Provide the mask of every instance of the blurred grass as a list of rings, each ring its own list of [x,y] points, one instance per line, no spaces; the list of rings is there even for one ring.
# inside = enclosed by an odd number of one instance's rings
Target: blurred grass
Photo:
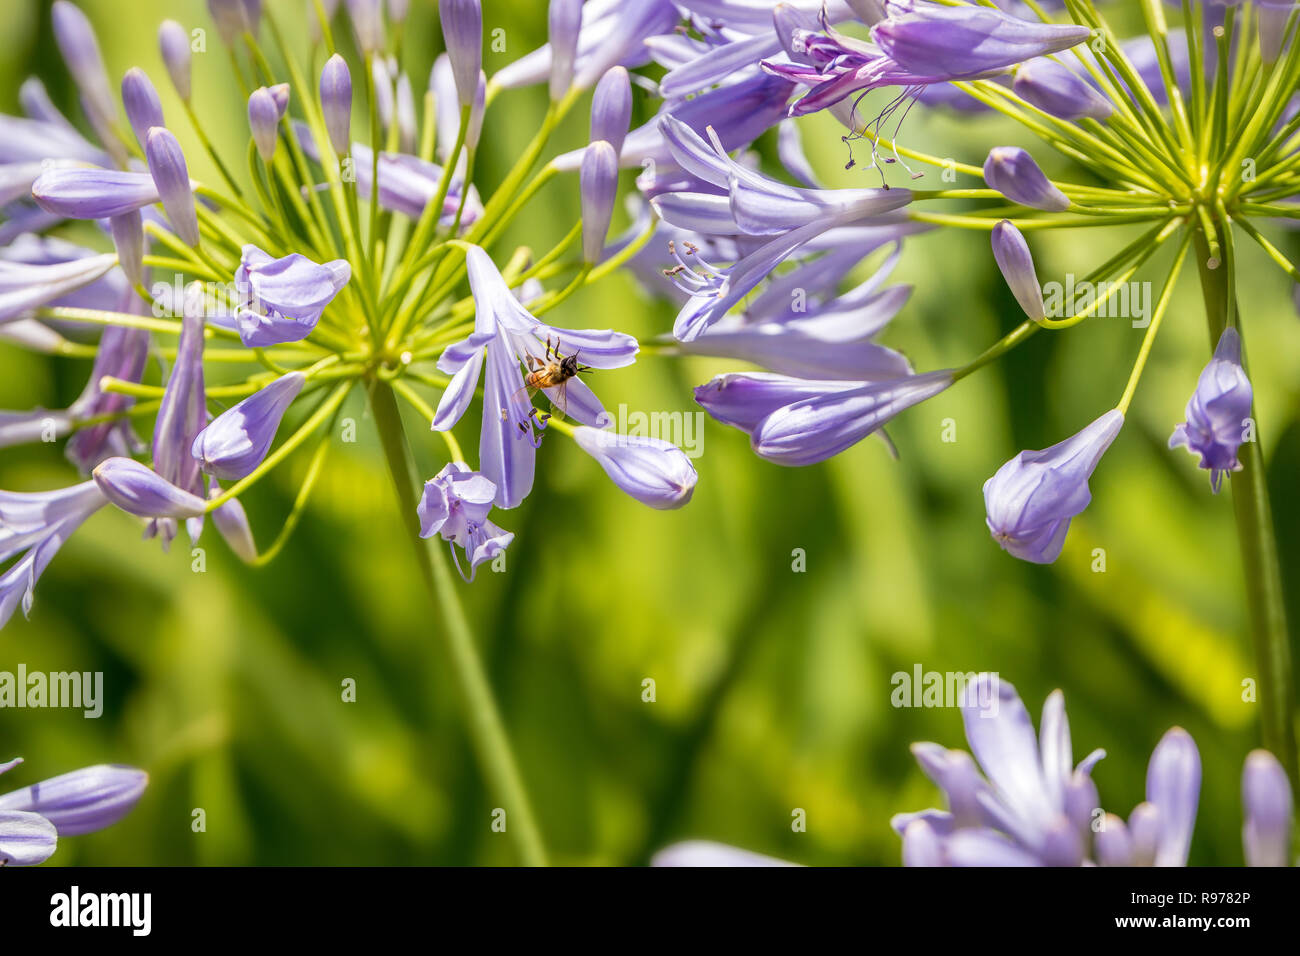
[[[1095,773],[1106,808],[1125,814],[1141,799],[1148,753],[1168,726],[1183,725],[1196,737],[1206,767],[1193,863],[1240,863],[1239,769],[1256,736],[1254,705],[1241,702],[1241,681],[1253,676],[1229,497],[1213,497],[1188,455],[1163,448],[1209,351],[1192,275],[1178,294],[1126,427],[1093,480],[1094,501],[1055,567],[1021,565],[998,550],[984,529],[981,483],[1019,449],[1051,445],[1112,406],[1121,391],[1142,333],[1117,318],[1037,337],[1012,357],[903,417],[892,430],[903,460],[868,441],[822,467],[790,471],[755,459],[741,433],[709,422],[695,499],[680,513],[653,513],[619,493],[582,452],[555,438],[541,449],[535,494],[498,522],[516,533],[505,574],[484,573],[463,593],[555,861],[582,864],[639,862],[668,840],[704,836],[810,864],[896,864],[900,853],[888,817],[938,801],[907,750],[914,739],[965,746],[957,711],[890,708],[892,672],[996,670],[1017,686],[1035,715],[1052,688],[1064,688],[1077,756],[1102,745],[1109,753]],[[26,756],[4,789],[102,760],[149,768],[153,783],[135,814],[108,832],[64,841],[57,864],[327,864],[510,863],[510,845],[489,827],[493,806],[473,763],[437,644],[437,623],[406,556],[365,407],[352,401],[360,441],[336,446],[310,512],[277,562],[252,573],[206,536],[207,572],[194,574],[184,545],[165,556],[124,513],[104,510],[67,544],[40,582],[30,622],[17,619],[0,635],[0,668],[103,670],[108,701],[99,721],[66,711],[0,711],[0,758]],[[915,284],[914,298],[884,338],[924,369],[963,363],[1017,322],[1018,310],[993,266],[986,234],[942,231],[911,241],[896,279]],[[1291,581],[1300,573],[1300,514],[1290,495],[1300,477],[1300,338],[1285,276],[1244,246],[1241,288],[1261,425]],[[114,77],[139,64],[152,75],[200,179],[211,174],[164,80],[153,29],[162,16],[207,26],[201,2],[86,3]],[[735,363],[647,357],[632,368],[594,381],[607,408],[693,411],[689,388]],[[50,38],[46,4],[7,4],[0,85],[9,112],[21,77],[36,71],[70,112],[75,99]],[[646,338],[669,328],[673,310],[620,276],[576,296],[551,316],[558,325],[620,328]],[[89,363],[43,360],[0,346],[0,408],[63,407],[83,385]],[[195,60],[195,100],[217,146],[238,157],[246,146],[245,120],[214,30]],[[913,111],[904,134],[909,146],[978,163],[989,146],[1026,140],[1008,123]],[[488,117],[479,181],[496,183],[532,134],[545,94],[535,89],[503,95]],[[1082,275],[1124,241],[1123,228],[1034,239],[1041,276]],[[487,29],[505,28],[506,52],[486,54],[488,73],[545,39],[540,4],[488,0]],[[56,488],[74,479],[55,447],[0,452],[0,488]],[[547,189],[509,239],[547,250],[577,209],[571,181]],[[270,541],[306,464],[296,460],[246,499],[260,541]],[[805,125],[805,145],[829,183],[869,185],[873,172],[845,171],[838,127],[823,116]],[[417,88],[440,45],[429,4],[415,5],[408,36]],[[411,439],[424,474],[439,468],[443,449],[412,419]],[[565,148],[583,141],[586,118],[576,114],[560,137]],[[807,811],[807,833],[791,832],[794,809]],[[1106,549],[1106,573],[1091,571],[1094,547]],[[357,703],[341,702],[344,680],[356,680]],[[191,831],[193,809],[206,811],[206,832]],[[940,440],[945,419],[956,422],[957,442]],[[656,702],[642,702],[644,679],[655,680]],[[793,550],[806,553],[807,571],[792,572]],[[638,93],[641,119],[654,108]]]

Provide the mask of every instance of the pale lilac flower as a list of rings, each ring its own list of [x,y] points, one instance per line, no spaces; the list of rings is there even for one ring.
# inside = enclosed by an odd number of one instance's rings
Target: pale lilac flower
[[[259,154],[265,163],[270,163],[274,156],[278,141],[278,126],[281,114],[274,97],[266,87],[260,87],[250,95],[247,106],[248,120],[253,139]]]
[[[453,560],[465,581],[472,581],[478,566],[493,559],[507,548],[515,536],[492,523],[488,517],[497,496],[496,485],[481,473],[473,471],[463,462],[449,462],[436,476],[425,483],[418,509],[422,537],[427,538],[437,534],[450,543]],[[468,577],[461,569],[455,546],[463,550],[470,567]]]
[[[1284,769],[1274,755],[1264,750],[1254,750],[1246,758],[1242,776],[1242,794],[1244,814],[1243,841],[1247,865],[1262,867],[1289,866],[1292,860],[1291,827],[1294,806],[1291,788]]]
[[[538,415],[527,396],[520,365],[524,361],[547,362],[549,352],[576,356],[582,364],[599,370],[625,367],[633,362],[639,347],[633,337],[610,330],[574,330],[551,326],[536,319],[517,300],[487,253],[475,245],[467,251],[467,271],[476,309],[474,332],[466,339],[447,348],[438,361],[439,370],[454,377],[440,399],[432,427],[443,432],[455,426],[469,406],[486,363],[480,449],[480,470],[496,487],[496,503],[503,508],[514,508],[528,495],[533,483],[536,447],[540,442]],[[601,425],[608,419],[599,399],[578,376],[564,384],[563,412],[584,424]],[[554,405],[561,403],[557,387],[544,390]]]
[[[117,264],[116,255],[105,254],[73,259],[64,262],[38,265],[0,260],[0,324],[22,317],[34,309],[46,305],[98,280]]]
[[[320,79],[320,100],[329,140],[335,152],[341,156],[346,155],[349,149],[350,123],[352,103],[352,88],[350,72],[346,62],[339,54],[333,54],[323,67]]]
[[[195,437],[191,452],[204,472],[217,478],[233,480],[242,479],[252,472],[266,457],[284,414],[301,391],[306,379],[302,372],[294,372],[282,376],[218,416]]]
[[[1124,422],[1123,412],[1113,409],[1067,440],[1042,451],[1024,451],[1002,466],[984,485],[987,524],[993,537],[1004,550],[1021,559],[1035,563],[1052,563],[1059,557],[1072,518],[1085,510],[1091,500],[1088,482],[1102,456],[1118,434]]]
[[[1113,111],[1113,105],[1091,85],[1072,70],[1049,58],[1041,57],[1025,62],[1017,69],[1013,85],[1015,93],[1033,105],[1054,116],[1068,120],[1086,117],[1104,121]]]
[[[475,96],[482,59],[482,13],[480,0],[439,0],[440,21],[447,52],[450,59],[461,108],[472,105]]]
[[[890,823],[904,839],[904,860],[910,865],[985,866],[1030,865],[1079,866],[1088,856],[1091,818],[1098,802],[1090,771],[1106,752],[1096,749],[1075,766],[1063,695],[1057,690],[1047,697],[1037,738],[1029,715],[1014,687],[994,674],[981,674],[965,685],[962,709],[967,739],[984,775],[966,753],[930,743],[915,744],[912,749],[923,770],[943,791],[949,808],[896,815]]]
[[[20,603],[25,615],[30,613],[36,582],[60,548],[80,525],[107,502],[92,480],[71,487],[48,492],[27,493],[0,491],[0,563],[17,557],[17,561],[0,575],[0,628],[7,624]]]
[[[143,794],[148,784],[148,775],[143,771],[129,766],[105,764],[83,768],[0,796],[0,812],[18,811],[39,814],[55,826],[60,837],[77,836],[101,830],[117,822],[133,808]]]
[[[1045,318],[1045,308],[1031,253],[1023,235],[1009,220],[1003,220],[994,227],[991,234],[991,241],[995,259],[1006,282],[1017,301],[1030,319],[1038,323]]]
[[[147,134],[146,155],[150,172],[169,222],[179,238],[191,247],[198,247],[200,240],[195,203],[187,166],[181,147],[173,134],[163,127],[154,127]]]
[[[1212,489],[1217,494],[1225,474],[1243,468],[1236,455],[1247,434],[1254,391],[1241,363],[1241,340],[1235,328],[1229,327],[1222,333],[1213,357],[1201,372],[1196,389],[1186,406],[1186,421],[1176,427],[1169,440],[1170,449],[1185,445],[1190,453],[1200,456],[1199,467],[1209,470]]]
[[[108,501],[130,514],[158,521],[164,519],[175,521],[201,518],[206,512],[205,499],[176,486],[145,465],[130,458],[116,457],[105,460],[92,471],[94,483]]]
[[[277,259],[251,244],[243,248],[234,282],[242,300],[236,312],[237,329],[244,344],[250,347],[262,347],[305,339],[316,326],[324,310],[349,281],[352,272],[347,260],[335,260],[322,265],[296,253]]]
[[[717,421],[733,426],[751,435],[767,416],[779,409],[806,399],[861,386],[859,382],[808,379],[769,372],[733,372],[716,376],[708,382],[694,389],[695,400]]]
[[[59,217],[81,219],[105,219],[131,212],[158,202],[160,197],[157,185],[149,173],[123,171],[89,167],[56,167],[39,175],[32,184],[31,195],[41,208]]]
[[[984,177],[988,185],[1013,201],[1029,207],[1054,212],[1066,211],[1071,204],[1069,199],[1049,180],[1029,153],[1018,147],[996,147],[989,152],[984,168]]]
[[[623,491],[642,503],[659,510],[675,509],[684,506],[692,495],[699,476],[685,453],[675,445],[661,439],[642,436],[620,434],[602,427],[579,426],[574,433],[575,442],[599,463],[613,482]]]
[[[161,55],[173,85],[180,99],[188,103],[191,97],[192,63],[191,36],[177,21],[167,19],[160,24],[158,37]]]
[[[601,258],[614,209],[618,185],[618,159],[612,144],[602,139],[591,142],[586,148],[580,171],[580,191],[582,214],[582,245],[584,261],[589,265],[595,265]]]

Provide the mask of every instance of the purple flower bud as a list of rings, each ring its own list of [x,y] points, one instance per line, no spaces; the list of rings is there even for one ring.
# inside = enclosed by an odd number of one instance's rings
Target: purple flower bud
[[[1284,867],[1290,865],[1291,855],[1290,837],[1293,803],[1291,788],[1284,769],[1274,755],[1265,750],[1255,750],[1248,755],[1243,769],[1242,792],[1244,813],[1243,842],[1247,865],[1255,867]]]
[[[1161,738],[1150,759],[1146,782],[1146,800],[1155,807],[1158,824],[1153,866],[1186,866],[1197,812],[1202,772],[1198,750],[1192,737],[1180,727],[1173,727]]]
[[[168,482],[151,469],[132,459],[120,457],[106,459],[92,471],[93,480],[109,501],[130,514],[151,518],[187,519],[204,515],[206,508],[203,499]]]
[[[133,66],[124,76],[121,89],[123,102],[128,120],[139,144],[144,148],[149,128],[164,126],[164,116],[158,95],[153,85],[143,70]]]
[[[182,326],[176,354],[155,423],[152,444],[153,467],[163,480],[191,496],[202,496],[205,490],[205,480],[190,452],[194,438],[207,422],[206,398],[203,363],[204,334],[206,323],[206,303],[202,284],[194,281],[184,290]],[[146,536],[160,535],[164,546],[169,545],[178,528],[173,517],[161,516],[146,529]],[[201,530],[196,524],[190,528],[192,535]]]
[[[278,117],[283,119],[287,111],[289,102],[291,89],[289,83],[279,83],[271,86],[267,88],[277,109]]]
[[[146,155],[149,169],[170,224],[180,239],[191,247],[197,247],[201,242],[194,199],[185,159],[179,143],[171,132],[162,127],[155,127],[147,134]]]
[[[467,151],[476,150],[480,140],[485,116],[486,104],[486,74],[480,69],[476,91],[472,105],[466,132],[465,147]]]
[[[57,847],[57,829],[47,819],[35,813],[7,810],[0,810],[0,865],[27,866],[42,863],[52,855]]]
[[[39,814],[55,826],[61,838],[94,832],[116,823],[132,809],[143,794],[148,782],[148,774],[141,770],[124,765],[98,765],[77,770],[7,794],[0,796],[0,811],[22,811]]]
[[[582,240],[584,261],[593,266],[601,257],[613,213],[618,186],[618,158],[613,147],[605,140],[597,140],[587,146],[583,157],[580,172],[581,204],[583,228]]]
[[[620,65],[611,69],[601,78],[593,92],[591,119],[591,141],[605,140],[613,146],[616,155],[621,153],[625,137],[630,127],[632,104],[630,78],[627,70]]]
[[[84,107],[98,130],[110,129],[116,117],[116,110],[96,36],[88,18],[77,6],[67,0],[56,0],[51,11],[52,23],[56,42],[65,62],[81,93]]]
[[[256,33],[260,22],[261,0],[208,0],[208,7],[223,42],[228,46],[234,45],[244,32]]]
[[[990,151],[984,166],[984,176],[988,185],[1013,201],[1032,208],[1055,212],[1065,211],[1070,205],[1070,200],[1055,186],[1051,183],[1038,165],[1026,151],[1018,147],[996,147]]]
[[[1104,121],[1113,111],[1113,105],[1091,85],[1065,66],[1041,56],[1018,67],[1013,84],[1014,92],[1029,103],[1050,114],[1066,120],[1075,120],[1085,116]]]
[[[1022,20],[992,8],[970,6],[950,7],[919,0],[889,3],[891,15],[871,28],[872,38],[895,63],[915,75],[945,77],[976,76],[996,71],[1032,58],[1064,50],[1088,39],[1090,32],[1087,26],[1046,24]]]
[[[174,87],[181,100],[188,103],[191,97],[192,55],[190,36],[180,24],[169,19],[162,22],[159,29],[159,42],[161,55]]]
[[[239,480],[250,474],[266,457],[284,414],[301,391],[306,379],[302,373],[296,372],[282,376],[215,418],[194,440],[191,452],[204,472],[220,479]]]
[[[129,282],[133,285],[142,285],[144,278],[143,258],[144,246],[143,216],[136,210],[110,218],[110,229],[120,265]]]
[[[340,156],[346,156],[350,148],[350,121],[352,101],[352,88],[350,72],[346,62],[339,54],[333,54],[323,67],[320,80],[320,97],[324,119],[330,142],[335,152]]]
[[[439,0],[440,19],[446,48],[452,66],[460,107],[471,106],[476,92],[481,65],[482,31],[482,14],[480,0]]]
[[[1017,301],[1030,319],[1038,323],[1045,318],[1045,309],[1031,254],[1023,234],[1008,220],[1002,220],[992,230],[991,238],[994,257],[1004,278]]]
[[[55,168],[42,173],[32,184],[32,197],[43,210],[60,217],[78,219],[104,219],[135,211],[159,201],[159,192],[151,174],[94,168]]]
[[[1242,470],[1236,455],[1249,429],[1253,390],[1241,364],[1241,341],[1236,329],[1229,327],[1223,332],[1212,359],[1201,372],[1196,389],[1185,408],[1186,421],[1176,427],[1169,441],[1170,449],[1185,445],[1190,453],[1200,455],[1199,467],[1210,470],[1211,489],[1216,493],[1220,490],[1223,477],[1227,472]]]
[[[1120,431],[1125,418],[1118,408],[1110,411],[1067,440],[1042,451],[1024,451],[1002,466],[984,485],[987,524],[995,540],[1013,556],[1035,563],[1053,563],[1060,554],[1071,519],[1085,509],[1091,500],[1088,482],[1101,457]]]
[[[278,128],[280,112],[272,94],[265,86],[254,91],[250,96],[248,102],[248,121],[257,150],[264,163],[270,163],[274,156],[278,140]]]
[[[363,54],[373,54],[381,50],[384,44],[383,0],[347,0],[347,7],[353,26],[358,46]]]
[[[845,450],[880,429],[901,412],[943,391],[953,383],[953,375],[949,369],[877,382],[846,389],[838,388],[778,409],[762,421],[752,434],[751,444],[756,453],[769,461],[788,466],[803,466],[823,461]]]
[[[559,101],[572,86],[582,18],[583,0],[551,0],[548,13],[549,37],[551,53],[549,92],[552,101]]]
[[[421,537],[429,538],[439,533],[444,540],[461,547],[470,563],[470,573],[466,580],[472,580],[477,567],[502,553],[515,537],[488,520],[497,492],[496,484],[480,473],[471,470],[462,462],[451,462],[426,483],[417,509],[421,527]],[[460,569],[454,546],[451,552]]]
[[[111,253],[44,265],[0,261],[0,323],[5,323],[97,280],[110,270],[117,260]]]
[[[248,517],[242,505],[237,498],[232,498],[216,508],[211,514],[215,526],[232,551],[245,563],[252,563],[257,559],[258,553]],[[214,498],[220,493],[218,488],[214,486],[213,491]]]
[[[575,442],[599,463],[613,482],[628,495],[655,509],[666,510],[683,507],[690,499],[698,479],[697,472],[684,452],[676,446],[660,439],[641,436],[624,435],[608,430],[579,425],[574,432]]]

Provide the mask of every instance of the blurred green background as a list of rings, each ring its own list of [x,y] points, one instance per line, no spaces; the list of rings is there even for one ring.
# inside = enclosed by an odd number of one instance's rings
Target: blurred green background
[[[1062,334],[1041,334],[1007,359],[903,417],[892,429],[902,460],[869,441],[823,466],[791,471],[756,459],[739,432],[708,422],[695,499],[681,512],[655,513],[620,493],[586,455],[556,435],[541,448],[535,492],[519,510],[493,516],[516,535],[505,574],[484,573],[461,590],[554,861],[569,864],[638,863],[677,838],[709,838],[808,864],[897,864],[900,850],[888,817],[940,800],[908,753],[912,740],[965,747],[958,711],[891,708],[893,672],[994,670],[1016,685],[1036,719],[1050,690],[1064,689],[1077,754],[1107,748],[1095,775],[1106,808],[1125,815],[1142,799],[1147,756],[1167,727],[1184,725],[1199,743],[1205,775],[1192,862],[1240,864],[1240,769],[1256,738],[1256,704],[1242,702],[1241,681],[1254,676],[1229,494],[1214,497],[1188,454],[1164,449],[1209,351],[1194,272],[1186,273],[1125,429],[1094,477],[1094,505],[1074,524],[1064,556],[1052,567],[1027,566],[1000,552],[984,528],[981,483],[1021,448],[1044,448],[1082,427],[1117,401],[1143,334],[1121,319],[1099,319]],[[439,644],[438,623],[408,555],[364,404],[351,401],[360,441],[336,445],[310,511],[281,557],[260,573],[246,570],[208,530],[206,573],[194,573],[184,540],[167,555],[125,514],[106,508],[72,538],[40,581],[30,621],[17,617],[0,635],[0,669],[104,671],[105,716],[90,721],[73,711],[0,710],[0,756],[28,760],[0,782],[3,791],[87,764],[122,761],[149,769],[152,785],[134,814],[108,832],[62,841],[55,864],[500,864],[514,861],[508,838],[489,829],[495,801],[475,767]],[[925,369],[965,363],[1019,321],[982,234],[942,230],[911,241],[896,279],[916,284],[913,298],[883,338]],[[1262,432],[1292,595],[1299,575],[1300,335],[1286,277],[1243,241],[1240,288]],[[211,28],[202,2],[84,0],[115,80],[133,64],[153,76],[197,178],[212,176],[166,82],[154,31],[162,17]],[[47,3],[10,2],[1,16],[0,108],[14,113],[20,79],[37,72],[70,114],[76,100],[51,38]],[[607,408],[694,411],[690,388],[738,363],[651,356],[595,383]],[[571,299],[551,317],[558,325],[620,328],[647,339],[668,329],[675,310],[622,274]],[[0,408],[64,407],[83,387],[90,363],[41,358],[0,345]],[[907,145],[979,165],[990,145],[1031,143],[1011,124],[915,109],[904,128]],[[241,168],[248,130],[223,50],[210,29],[207,54],[195,56],[195,102],[213,141]],[[544,89],[503,94],[488,115],[478,179],[485,193],[506,171],[540,120]],[[1041,278],[1083,275],[1133,234],[1121,228],[1033,238]],[[486,28],[504,27],[507,52],[484,54],[488,74],[545,40],[544,3],[487,0]],[[518,242],[547,250],[576,216],[576,185],[548,187],[497,253],[502,259]],[[59,446],[0,451],[0,488],[38,491],[74,481]],[[244,499],[260,541],[271,541],[307,465],[302,454]],[[823,115],[802,127],[812,161],[831,184],[873,185],[874,172],[846,171],[839,126]],[[406,46],[417,91],[441,43],[429,1],[414,3]],[[441,467],[441,446],[414,417],[407,424],[424,475]],[[584,142],[584,107],[563,128],[564,149]],[[296,24],[300,3],[268,0],[283,20]],[[1160,282],[1171,248],[1141,277]],[[356,680],[357,702],[342,702],[341,681]],[[1106,549],[1106,572],[1092,571],[1094,547]],[[794,809],[806,810],[807,832],[792,832]],[[193,809],[206,811],[206,832],[191,831]],[[793,549],[806,552],[806,572],[792,572]],[[461,439],[472,450],[478,431],[468,418]],[[642,702],[644,679],[656,681],[656,702]],[[957,442],[941,441],[944,420],[955,421]],[[654,105],[638,93],[638,119]],[[932,171],[920,188],[942,188]]]

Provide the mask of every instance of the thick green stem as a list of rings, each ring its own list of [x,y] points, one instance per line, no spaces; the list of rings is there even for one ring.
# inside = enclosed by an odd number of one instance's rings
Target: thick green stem
[[[472,745],[490,788],[506,811],[506,833],[514,841],[521,863],[530,866],[546,866],[546,854],[518,768],[458,596],[446,555],[440,547],[431,547],[419,536],[416,491],[399,411],[391,386],[377,381],[370,388],[371,407],[397,497],[401,519],[411,541],[422,578],[432,600],[443,619],[442,631],[448,656],[459,689]]]
[[[1238,455],[1243,470],[1233,474],[1230,481],[1245,579],[1248,610],[1258,670],[1262,743],[1282,761],[1295,790],[1300,784],[1297,772],[1297,751],[1294,718],[1295,705],[1294,684],[1284,591],[1262,452],[1256,426],[1255,440],[1242,443]],[[1212,270],[1207,264],[1212,257],[1208,239],[1198,229],[1195,240],[1212,347],[1236,312],[1235,294],[1231,285],[1232,261]]]

